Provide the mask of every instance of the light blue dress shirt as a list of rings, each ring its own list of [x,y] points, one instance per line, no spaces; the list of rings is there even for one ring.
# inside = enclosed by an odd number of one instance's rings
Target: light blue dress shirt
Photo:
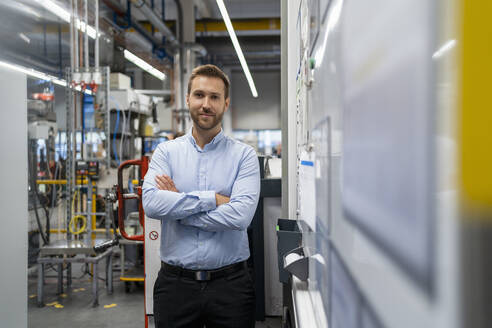
[[[201,149],[189,130],[188,134],[174,140],[159,144],[152,157],[143,185],[143,205],[145,213],[148,217],[161,220],[162,224],[161,237],[161,260],[167,263],[189,269],[198,269],[207,270],[214,269],[248,259],[250,254],[247,233],[247,229],[255,213],[260,193],[260,182],[259,163],[255,150],[250,146],[225,136],[222,130],[213,140]],[[170,176],[179,192],[160,190],[156,187],[155,176],[163,174]],[[230,202],[216,207],[215,193],[230,197]]]

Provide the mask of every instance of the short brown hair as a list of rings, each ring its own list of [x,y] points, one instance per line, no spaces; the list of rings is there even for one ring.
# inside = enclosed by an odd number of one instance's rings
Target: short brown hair
[[[202,76],[220,78],[224,83],[224,91],[225,99],[229,98],[229,91],[230,83],[229,79],[225,73],[218,67],[214,65],[210,64],[205,64],[207,65],[202,65],[195,68],[192,72],[189,79],[188,86],[188,94],[190,94],[192,81],[198,76]]]

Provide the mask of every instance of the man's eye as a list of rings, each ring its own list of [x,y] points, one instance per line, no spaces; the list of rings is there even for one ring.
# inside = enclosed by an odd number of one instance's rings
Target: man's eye
[[[217,100],[219,97],[215,95],[214,95],[211,97],[213,100]]]
[[[200,98],[203,97],[203,94],[199,93],[196,93],[195,96]]]

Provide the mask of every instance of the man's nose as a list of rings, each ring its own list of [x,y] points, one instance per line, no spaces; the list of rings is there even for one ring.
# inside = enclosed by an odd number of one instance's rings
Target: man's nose
[[[202,104],[203,107],[209,109],[210,107],[210,100],[208,96],[205,96]]]

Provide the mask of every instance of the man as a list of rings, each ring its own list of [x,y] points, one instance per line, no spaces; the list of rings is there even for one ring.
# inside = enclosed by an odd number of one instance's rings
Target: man
[[[250,255],[246,230],[252,219],[257,206],[260,189],[259,163],[253,148],[224,135],[221,126],[222,118],[230,103],[228,77],[215,65],[204,65],[194,69],[189,80],[186,101],[194,125],[186,135],[159,145],[153,155],[143,186],[143,204],[146,215],[162,221],[161,244],[161,254],[162,266],[154,286],[154,316],[157,327],[254,327],[254,293],[253,284],[245,262]]]

